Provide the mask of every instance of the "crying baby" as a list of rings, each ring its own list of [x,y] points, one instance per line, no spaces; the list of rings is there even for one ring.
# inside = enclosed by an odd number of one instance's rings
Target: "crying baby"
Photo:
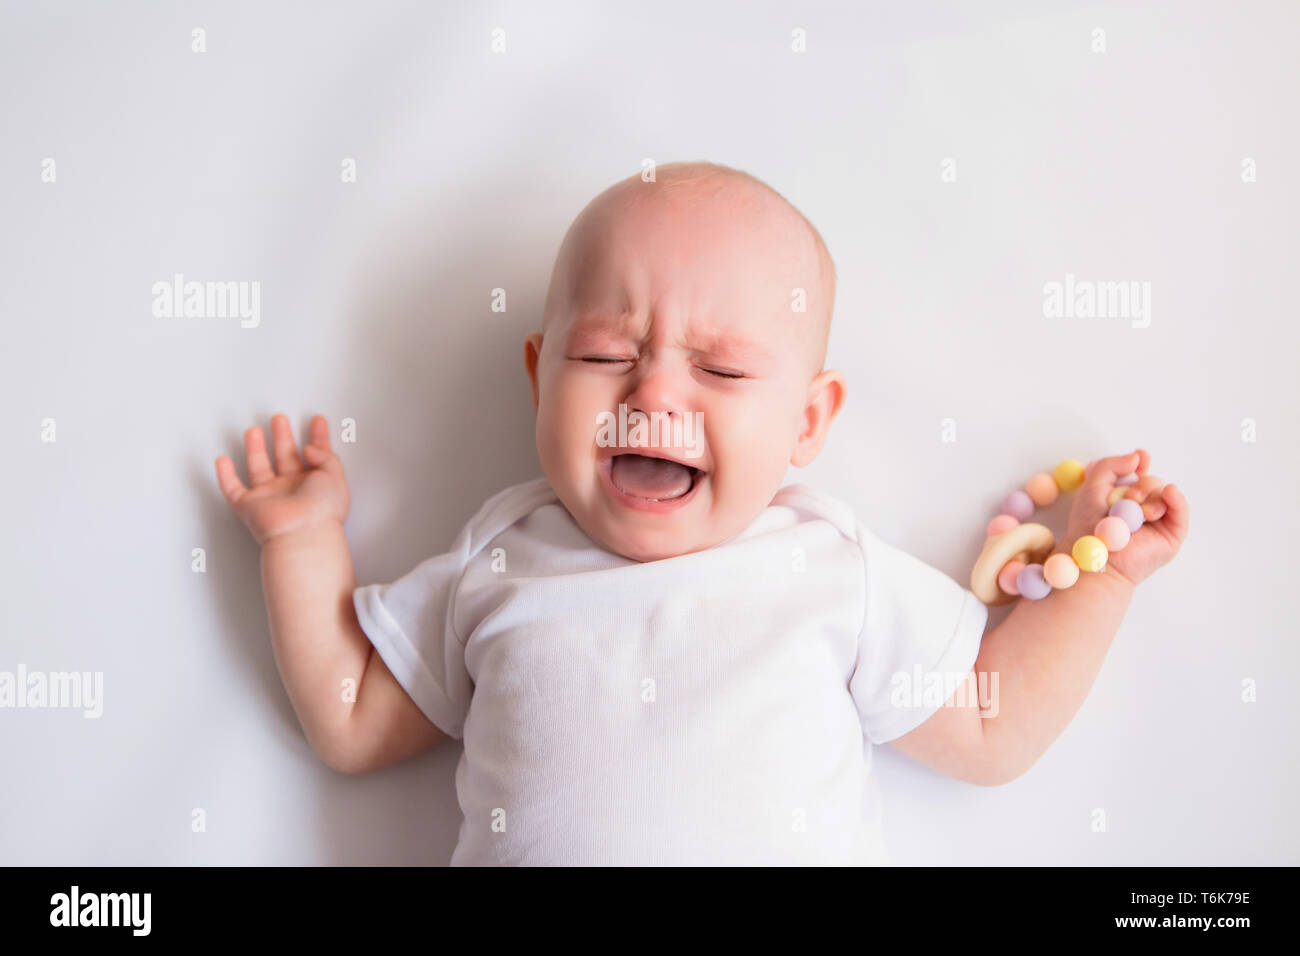
[[[843,502],[785,477],[816,458],[846,397],[845,375],[824,367],[837,277],[826,245],[813,225],[781,195],[747,173],[709,163],[675,163],[612,185],[582,209],[560,244],[538,329],[523,342],[542,476],[489,497],[445,553],[430,556],[396,581],[357,586],[343,525],[350,495],[323,416],[314,417],[300,458],[287,417],[272,418],[272,456],[259,427],[245,432],[249,486],[224,456],[216,460],[220,489],[262,546],[263,581],[278,668],[309,742],[327,765],[346,773],[376,771],[454,737],[464,743],[455,781],[463,816],[452,864],[866,864],[887,862],[872,748],[885,742],[945,775],[982,786],[1008,782],[1032,766],[1081,705],[1139,581],[1171,558],[1185,526],[1185,499],[1170,491],[1168,526],[1146,525],[1117,565],[1041,602],[1024,602],[986,636],[987,609],[969,589],[873,534]],[[1095,522],[1118,476],[1146,468],[1148,455],[1136,453],[1095,461],[1072,507],[1071,530]],[[898,675],[949,677],[953,697],[898,694]],[[984,673],[998,674],[999,706],[983,709],[973,688]],[[339,688],[349,680],[358,691],[341,702]]]

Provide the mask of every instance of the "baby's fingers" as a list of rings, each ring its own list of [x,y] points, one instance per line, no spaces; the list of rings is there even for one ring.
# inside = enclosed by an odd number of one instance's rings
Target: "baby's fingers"
[[[330,449],[329,427],[326,419],[320,415],[316,415],[311,419],[309,440],[310,444],[318,446],[327,451]]]
[[[1163,480],[1149,473],[1141,476],[1137,483],[1125,489],[1123,497],[1136,501],[1142,508],[1145,521],[1149,523],[1159,520],[1165,513],[1167,505],[1161,494],[1164,487]]]
[[[1140,449],[1127,455],[1104,458],[1091,463],[1087,469],[1085,485],[1103,488],[1103,495],[1115,486],[1117,480],[1138,470],[1144,461],[1148,461],[1150,456]]]
[[[283,414],[277,414],[271,419],[273,446],[277,473],[281,475],[298,473],[302,470],[302,466],[293,437],[292,430],[287,416]]]
[[[255,487],[272,480],[274,476],[267,454],[264,435],[261,428],[257,426],[251,426],[244,434],[246,454],[247,458],[251,485]]]
[[[304,448],[304,454],[308,464],[311,468],[322,471],[331,476],[343,480],[343,470],[341,462],[337,456],[332,452],[321,449],[319,446],[309,445]]]
[[[1080,490],[1079,500],[1089,513],[1105,513],[1113,502],[1113,498],[1122,494],[1122,490],[1117,490],[1117,480],[1134,472],[1142,462],[1144,453],[1140,450],[1127,455],[1108,457],[1090,462],[1086,469],[1084,485]]]
[[[303,450],[305,459],[310,467],[321,470],[343,481],[343,470],[341,462],[337,455],[330,449],[328,424],[322,416],[315,416],[311,423],[311,441]]]
[[[1161,526],[1169,532],[1177,542],[1181,543],[1187,535],[1189,524],[1189,506],[1187,500],[1178,487],[1172,483],[1164,487],[1161,494],[1161,498],[1165,506],[1165,511],[1161,519]]]
[[[219,488],[230,505],[234,507],[248,490],[241,481],[230,458],[223,455],[216,459],[215,464]]]

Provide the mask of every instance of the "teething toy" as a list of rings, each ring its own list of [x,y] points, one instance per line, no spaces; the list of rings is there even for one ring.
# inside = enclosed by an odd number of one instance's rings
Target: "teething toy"
[[[1082,572],[1098,573],[1106,569],[1109,553],[1122,550],[1145,521],[1142,507],[1137,501],[1123,496],[1140,480],[1136,473],[1121,477],[1107,499],[1109,509],[1090,535],[1081,536],[1072,546],[1069,554],[1052,554],[1056,538],[1046,526],[1028,521],[1036,508],[1052,504],[1060,491],[1074,491],[1083,485],[1086,468],[1073,459],[1060,462],[1051,474],[1038,472],[1027,481],[1023,489],[1013,491],[1001,502],[1000,513],[988,523],[986,543],[972,570],[971,589],[982,602],[989,606],[1007,604],[1019,596],[1038,601],[1053,590],[1073,587]]]

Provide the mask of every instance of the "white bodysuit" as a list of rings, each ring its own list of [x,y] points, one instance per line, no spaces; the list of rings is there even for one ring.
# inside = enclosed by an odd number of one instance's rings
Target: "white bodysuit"
[[[748,528],[727,542],[700,552],[642,564],[602,549],[586,537],[543,478],[502,490],[469,521],[448,553],[429,558],[392,584],[357,587],[353,598],[363,629],[397,680],[434,725],[465,744],[455,782],[464,817],[452,865],[886,864],[871,749],[921,725],[942,703],[907,692],[919,675],[962,676],[975,665],[988,611],[973,593],[936,569],[872,536],[839,501],[800,485],[784,487]]]

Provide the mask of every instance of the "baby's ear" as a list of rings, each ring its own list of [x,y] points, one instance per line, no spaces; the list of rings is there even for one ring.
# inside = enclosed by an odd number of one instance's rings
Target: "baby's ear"
[[[842,407],[846,397],[846,378],[839,370],[825,370],[817,375],[809,385],[807,402],[804,410],[803,429],[800,434],[790,463],[800,468],[811,463],[819,453],[823,445],[831,423]]]
[[[534,412],[537,412],[539,404],[539,390],[537,372],[538,361],[542,345],[543,334],[539,332],[534,332],[526,336],[524,347],[524,358],[525,366],[531,382]]]

